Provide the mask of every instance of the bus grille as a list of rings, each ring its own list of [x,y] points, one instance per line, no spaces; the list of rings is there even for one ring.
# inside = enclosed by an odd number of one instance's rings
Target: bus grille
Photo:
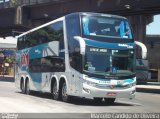
[[[116,90],[121,89],[127,89],[133,87],[129,84],[125,85],[111,85],[101,84],[97,84],[96,87],[102,89],[118,89]]]

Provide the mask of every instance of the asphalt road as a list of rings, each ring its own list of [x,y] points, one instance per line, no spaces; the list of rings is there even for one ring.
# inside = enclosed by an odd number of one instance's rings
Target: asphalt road
[[[23,94],[15,87],[14,82],[8,82],[0,81],[0,113],[160,113],[160,94],[154,93],[137,92],[136,97],[136,98],[132,100],[126,99],[117,99],[115,103],[116,104],[111,105],[103,104],[105,103],[96,104],[91,100],[78,98],[74,98],[71,103],[65,103],[60,101],[56,101],[52,99],[51,95],[47,93],[32,92],[31,95],[27,95]]]

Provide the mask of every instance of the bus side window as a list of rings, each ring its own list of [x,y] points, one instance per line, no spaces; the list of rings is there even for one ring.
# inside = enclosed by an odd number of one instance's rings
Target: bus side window
[[[73,16],[70,16],[66,17],[66,23],[67,37],[68,43],[69,55],[70,63],[71,67],[78,71],[81,71],[82,68],[81,65],[82,67],[81,62],[82,64],[80,52],[75,49],[80,49],[80,47],[79,42],[74,39],[74,36],[80,36],[79,16],[75,16],[77,15]]]
[[[25,48],[27,48],[31,47],[31,42],[29,36],[30,35],[26,35],[24,38],[24,40],[25,44],[24,42]]]
[[[59,51],[59,57],[64,58],[64,39],[63,35],[64,37],[63,32],[63,21],[59,21],[54,23],[51,25],[51,29],[52,28],[54,32],[53,31],[54,34],[52,40],[57,41],[59,41],[59,49],[60,53]]]
[[[50,35],[50,40],[53,41],[63,41],[64,37],[63,39],[63,21],[60,21],[56,22],[50,25],[50,31],[48,31],[53,33],[51,34]]]
[[[26,48],[25,36],[21,36],[23,37],[18,38],[18,50],[20,50]]]
[[[19,38],[18,39],[17,46],[18,50],[20,50],[24,47],[22,47],[23,43],[21,42],[23,42],[23,38],[21,37]]]

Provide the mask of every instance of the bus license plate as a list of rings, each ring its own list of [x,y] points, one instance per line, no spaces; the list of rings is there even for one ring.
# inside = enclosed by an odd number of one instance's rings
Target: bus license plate
[[[117,94],[116,92],[109,92],[108,91],[107,96],[111,96],[115,97]]]

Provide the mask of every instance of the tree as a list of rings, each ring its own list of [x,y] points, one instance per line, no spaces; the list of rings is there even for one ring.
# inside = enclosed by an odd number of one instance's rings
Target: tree
[[[4,59],[4,62],[11,64],[13,64],[14,63],[16,58],[15,54],[8,56]]]
[[[15,5],[17,4],[17,0],[11,0],[11,2],[14,6]]]

